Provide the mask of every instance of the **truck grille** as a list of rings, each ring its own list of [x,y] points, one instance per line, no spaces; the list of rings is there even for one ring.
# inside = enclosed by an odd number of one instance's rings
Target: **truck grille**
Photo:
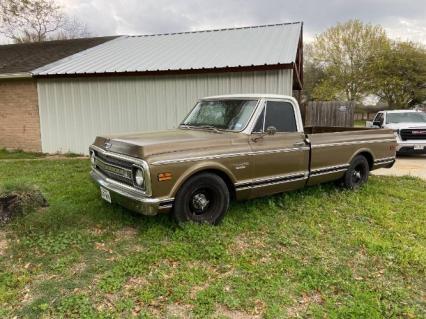
[[[98,152],[95,152],[96,157],[95,160],[95,165],[98,170],[105,175],[110,178],[128,185],[133,186],[133,182],[132,163],[121,160],[107,156]]]
[[[421,128],[423,129],[402,129],[400,133],[401,135],[401,139],[404,140],[421,140],[426,139],[426,128]]]

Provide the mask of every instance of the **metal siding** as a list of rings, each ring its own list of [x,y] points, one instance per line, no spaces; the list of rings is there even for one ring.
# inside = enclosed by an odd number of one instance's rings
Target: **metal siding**
[[[257,66],[283,64],[289,64],[295,61],[303,23],[287,23],[273,25],[217,30],[181,33],[143,36],[125,36],[118,38],[33,71],[36,75],[71,74],[130,72],[206,69],[249,66]]]
[[[148,131],[175,128],[199,98],[212,95],[236,93],[264,93],[292,95],[292,70],[272,70],[270,71],[233,73],[140,77],[90,78],[56,79],[38,79],[38,86],[42,145],[43,153],[69,152],[87,154],[89,146],[97,135],[137,131]]]

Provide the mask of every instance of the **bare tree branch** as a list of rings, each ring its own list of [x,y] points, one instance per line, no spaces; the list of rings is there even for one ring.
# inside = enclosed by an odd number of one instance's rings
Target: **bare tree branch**
[[[61,7],[53,0],[0,0],[0,33],[6,37],[17,43],[24,42],[39,42],[54,39],[67,39],[88,36],[89,34],[85,25],[81,24],[76,18],[71,18],[66,15]]]

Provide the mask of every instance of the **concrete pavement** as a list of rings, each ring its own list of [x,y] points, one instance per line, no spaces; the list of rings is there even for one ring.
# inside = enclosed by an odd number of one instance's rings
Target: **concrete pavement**
[[[390,169],[379,169],[372,172],[372,174],[376,175],[393,176],[403,176],[407,175],[419,177],[426,180],[426,155],[414,155],[410,156],[398,156],[395,165]]]

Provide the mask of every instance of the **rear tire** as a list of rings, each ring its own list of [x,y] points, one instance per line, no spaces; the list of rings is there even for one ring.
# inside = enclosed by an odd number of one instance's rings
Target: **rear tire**
[[[216,175],[211,173],[202,173],[192,177],[187,181],[183,185],[177,193],[173,210],[173,216],[178,223],[184,223],[190,221],[197,223],[204,223],[216,225],[222,220],[229,207],[230,195],[226,184],[223,179]]]
[[[345,188],[353,190],[360,188],[363,184],[367,182],[369,174],[369,165],[367,159],[361,155],[357,155],[352,161],[349,167],[344,176],[342,181]]]

